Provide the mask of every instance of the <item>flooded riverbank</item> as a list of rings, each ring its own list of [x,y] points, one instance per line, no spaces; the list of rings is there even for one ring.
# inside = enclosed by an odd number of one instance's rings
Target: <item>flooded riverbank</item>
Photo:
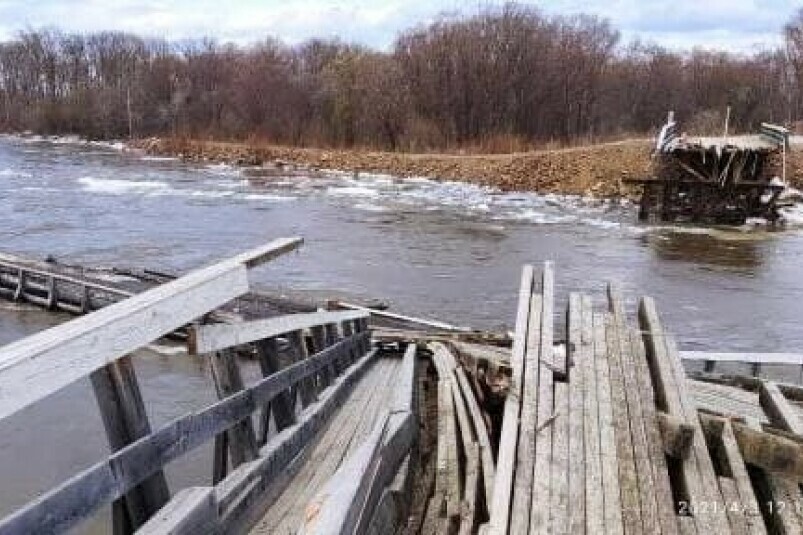
[[[228,166],[145,157],[110,146],[3,138],[0,142],[0,234],[3,250],[41,257],[52,255],[65,262],[187,270],[282,235],[303,235],[307,242],[302,250],[256,271],[257,283],[280,292],[343,293],[355,298],[376,298],[389,302],[394,310],[489,329],[512,327],[520,265],[553,259],[558,270],[557,304],[562,308],[568,289],[599,294],[604,280],[620,280],[631,306],[638,295],[655,296],[668,326],[680,335],[687,349],[800,351],[803,335],[797,319],[803,307],[803,233],[795,228],[771,232],[764,229],[711,229],[680,227],[643,227],[636,222],[636,209],[629,204],[578,197],[507,192],[480,186],[418,178],[398,179],[384,175],[329,172],[255,174]],[[106,448],[97,411],[87,385],[79,383],[0,427],[0,472],[7,483],[0,490],[0,514],[4,514],[37,493],[97,459]],[[169,353],[148,352],[136,358],[146,402],[156,424],[210,400],[196,397],[211,389],[194,387],[209,379],[204,362]],[[0,343],[6,343],[65,318],[5,304],[0,307]],[[192,473],[191,462],[173,476],[203,481],[210,474]],[[26,451],[26,463],[19,463],[19,451]]]

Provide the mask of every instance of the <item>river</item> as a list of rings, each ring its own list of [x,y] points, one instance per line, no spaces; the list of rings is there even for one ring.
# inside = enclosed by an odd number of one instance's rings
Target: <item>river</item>
[[[555,261],[558,308],[564,308],[568,291],[592,292],[601,307],[605,281],[616,280],[623,285],[631,311],[640,295],[654,296],[667,326],[679,336],[682,349],[799,351],[803,344],[798,315],[803,312],[803,231],[794,227],[772,232],[761,228],[723,229],[643,226],[636,222],[636,208],[625,203],[499,192],[463,184],[365,174],[256,172],[215,165],[190,164],[123,151],[119,146],[3,136],[0,140],[0,237],[3,251],[41,257],[52,255],[64,262],[187,270],[281,236],[300,235],[306,239],[302,250],[256,270],[253,281],[270,290],[382,299],[398,311],[482,328],[511,329],[520,270],[525,262]],[[37,494],[101,458],[107,450],[99,416],[87,381],[82,381],[0,423],[0,517]],[[142,351],[135,360],[147,407],[155,426],[210,401],[213,392],[204,361],[167,351]],[[0,345],[67,319],[24,306],[0,302]],[[208,484],[208,451],[201,450],[169,467],[168,475],[173,485]],[[104,532],[105,513],[88,526],[89,532]]]

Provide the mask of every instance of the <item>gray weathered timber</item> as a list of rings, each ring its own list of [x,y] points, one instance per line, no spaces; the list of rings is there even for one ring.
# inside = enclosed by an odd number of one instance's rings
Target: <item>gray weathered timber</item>
[[[230,350],[222,350],[210,355],[211,368],[217,394],[219,399],[224,399],[245,389],[244,384],[235,353]],[[226,431],[228,436],[227,443],[232,462],[234,468],[245,462],[255,459],[257,455],[256,437],[250,417],[236,423]],[[225,469],[221,471],[215,470],[216,473],[225,473]]]
[[[509,523],[512,491],[518,438],[523,382],[523,368],[530,311],[530,297],[533,287],[533,266],[525,265],[522,272],[516,320],[516,328],[511,358],[512,377],[508,396],[505,402],[501,434],[493,496],[490,510],[489,535],[503,535],[507,533]]]
[[[681,418],[695,429],[693,441],[693,451],[689,458],[681,460],[681,473],[692,507],[696,508],[695,503],[705,504],[693,518],[699,533],[719,533],[728,531],[728,522],[722,497],[700,425],[696,405],[689,392],[687,381],[674,340],[663,330],[654,302],[651,298],[646,297],[641,300],[639,307],[639,319],[641,328],[644,333],[644,341],[656,391],[658,406],[670,414]]]
[[[586,385],[585,371],[584,367],[587,359],[586,348],[583,343],[582,336],[583,306],[581,294],[572,293],[569,297],[569,302],[566,313],[567,337],[566,366],[569,383],[569,391],[568,482],[568,521],[567,528],[569,533],[583,533],[586,525],[586,490],[585,471],[586,467],[584,425],[585,425],[584,400]],[[587,461],[592,467],[597,459]]]
[[[262,444],[266,443],[270,417],[272,413],[276,426],[279,431],[295,423],[295,414],[292,408],[292,400],[289,390],[278,394],[269,405],[262,408],[261,425],[258,442]],[[278,341],[274,338],[267,338],[256,343],[256,349],[257,357],[263,377],[268,377],[280,371],[282,367],[279,358]]]
[[[526,533],[529,529],[535,455],[538,408],[538,377],[543,300],[541,295],[530,296],[530,313],[527,330],[523,375],[523,394],[520,402],[521,406],[520,426],[513,484],[513,492],[510,522],[510,531],[516,533]]]
[[[379,318],[386,318],[401,321],[407,323],[411,323],[446,331],[467,332],[471,332],[473,329],[453,325],[440,321],[425,319],[402,315],[381,310],[374,309],[341,301],[333,303],[335,307],[364,312]]]
[[[217,510],[214,498],[214,489],[210,487],[190,487],[181,491],[170,501],[168,505],[158,512],[144,525],[137,531],[137,535],[202,535],[215,532],[215,527],[217,520]]]
[[[732,484],[732,490],[723,485],[723,477],[720,477],[720,486],[724,493],[730,493],[726,497],[728,504],[729,519],[732,526],[737,523],[742,532],[754,535],[765,535],[767,532],[750,478],[746,467],[745,460],[740,452],[730,420],[709,415],[701,414],[701,421],[705,431],[714,441],[719,442],[720,447],[714,449],[714,454],[720,456],[720,461],[730,473],[730,480]]]
[[[614,315],[609,313],[605,316],[606,334],[606,346],[608,350],[608,360],[610,371],[611,396],[617,449],[622,516],[625,533],[644,533],[639,495],[638,475],[628,414],[628,409],[626,389],[622,359],[623,357],[620,342],[620,334],[617,330]]]
[[[605,315],[598,313],[593,313],[593,330],[594,356],[598,388],[597,392],[598,400],[600,436],[600,456],[603,494],[604,500],[604,520],[606,533],[619,533],[623,531],[620,491],[618,472],[619,461],[616,442],[616,433],[614,421],[610,380],[610,368],[608,364],[608,354],[605,329]]]
[[[111,451],[117,451],[137,440],[150,434],[151,429],[136,377],[131,356],[125,356],[92,373],[90,377]],[[113,509],[115,533],[131,533],[142,525],[169,500],[169,490],[162,470],[156,472],[134,488],[130,489]]]
[[[328,323],[338,323],[368,317],[367,312],[357,311],[350,311],[330,312],[326,311],[288,315],[272,318],[254,320],[230,324],[213,324],[196,326],[193,330],[194,334],[190,336],[189,352],[197,354],[205,354],[279,336]]]
[[[381,457],[381,447],[390,416],[386,412],[376,424],[368,439],[340,467],[326,485],[307,506],[303,522],[298,531],[299,535],[337,535],[355,532],[364,501],[370,489],[371,480]]]
[[[553,359],[553,300],[554,276],[551,263],[546,261],[542,274],[541,288],[542,294],[541,329],[539,346],[537,390],[538,394],[535,442],[535,459],[533,467],[533,486],[529,530],[530,534],[549,533],[551,529],[551,515],[550,510],[554,504],[552,494],[551,467],[553,460],[553,424],[559,416],[555,402],[555,372],[565,372],[565,369],[558,370]]]
[[[583,509],[585,520],[585,533],[604,533],[605,525],[601,447],[601,434],[597,372],[594,351],[594,331],[592,302],[590,296],[582,295],[580,299],[580,336],[573,347],[574,368],[582,367],[583,394],[584,468],[585,505]],[[579,515],[572,512],[570,526],[575,525],[572,521]],[[570,379],[573,380],[572,375],[575,371],[570,371]]]
[[[725,362],[771,364],[786,364],[803,366],[803,353],[789,353],[769,352],[765,353],[755,352],[715,352],[693,351],[680,351],[680,357],[684,360],[696,361]]]
[[[257,250],[193,272],[183,277],[87,315],[57,326],[3,347],[0,352],[0,420],[39,400],[99,368],[169,333],[246,292],[248,288],[247,267],[276,255],[298,247],[301,239],[281,239]]]
[[[613,314],[614,328],[619,340],[619,356],[626,401],[626,411],[632,444],[643,530],[648,533],[661,532],[655,477],[666,473],[654,470],[652,454],[655,450],[660,458],[664,453],[658,448],[650,448],[650,433],[648,426],[655,425],[654,404],[652,390],[644,397],[644,382],[639,375],[645,356],[635,353],[639,348],[633,344],[627,322],[621,289],[616,284],[610,283],[607,289],[610,310]],[[676,525],[673,519],[672,524],[667,523],[667,527]]]
[[[792,407],[777,385],[771,382],[762,381],[760,385],[759,394],[759,399],[761,405],[772,422],[778,425],[783,429],[799,435],[803,435],[803,425],[797,413]]]
[[[266,378],[246,389],[226,398],[203,410],[178,419],[116,452],[107,459],[83,471],[61,485],[47,492],[0,522],[0,535],[30,533],[56,533],[66,531],[90,515],[103,505],[120,497],[171,461],[206,442],[238,422],[250,416],[257,407],[269,402],[277,395],[313,373],[337,356],[344,346],[355,345],[364,335],[357,335],[332,346],[323,352]],[[305,439],[321,425],[317,419],[314,424],[305,421],[292,426],[293,430],[303,430],[290,449],[298,453]],[[337,384],[352,382],[351,369]],[[264,452],[257,461],[262,465],[275,457],[265,458]],[[292,435],[291,430],[283,436]]]

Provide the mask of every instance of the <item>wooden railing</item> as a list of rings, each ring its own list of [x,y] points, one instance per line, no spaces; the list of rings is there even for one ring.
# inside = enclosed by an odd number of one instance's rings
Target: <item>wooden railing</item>
[[[0,348],[0,419],[9,416],[82,377],[90,377],[113,453],[0,521],[0,534],[57,533],[69,530],[97,512],[102,506],[112,503],[114,533],[130,533],[134,531],[183,533],[224,532],[244,526],[263,504],[267,487],[278,479],[287,466],[298,461],[304,446],[328,419],[373,358],[367,327],[368,314],[362,311],[320,312],[223,325],[196,325],[190,329],[190,350],[209,357],[219,401],[201,410],[187,414],[152,432],[129,354],[160,337],[194,321],[248,290],[247,269],[300,246],[301,239],[284,239],[224,261],[7,346]],[[181,490],[171,498],[163,472],[165,464],[214,439],[215,443],[211,486]],[[255,353],[264,377],[245,386],[236,354],[247,350]],[[258,414],[256,430],[251,415]]]

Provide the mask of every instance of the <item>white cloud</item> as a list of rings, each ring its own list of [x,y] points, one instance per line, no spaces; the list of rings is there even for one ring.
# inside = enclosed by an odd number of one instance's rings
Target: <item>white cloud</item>
[[[176,0],[169,2],[154,0],[42,0],[35,3],[24,0],[0,0],[0,37],[9,37],[17,31],[30,27],[56,26],[68,31],[93,31],[110,29],[130,31],[151,37],[163,37],[176,40],[205,36],[242,43],[258,41],[269,35],[294,43],[312,37],[337,37],[383,48],[390,45],[399,31],[431,20],[441,12],[475,12],[479,7],[505,3],[504,0],[437,0],[433,2],[396,0],[381,2],[362,0],[214,0]],[[781,27],[797,8],[793,0],[642,0],[551,0],[535,4],[546,13],[557,14],[590,13],[609,18],[627,41],[637,37],[675,48],[689,48],[693,46],[709,46],[747,52],[757,45],[769,46],[779,43]]]

